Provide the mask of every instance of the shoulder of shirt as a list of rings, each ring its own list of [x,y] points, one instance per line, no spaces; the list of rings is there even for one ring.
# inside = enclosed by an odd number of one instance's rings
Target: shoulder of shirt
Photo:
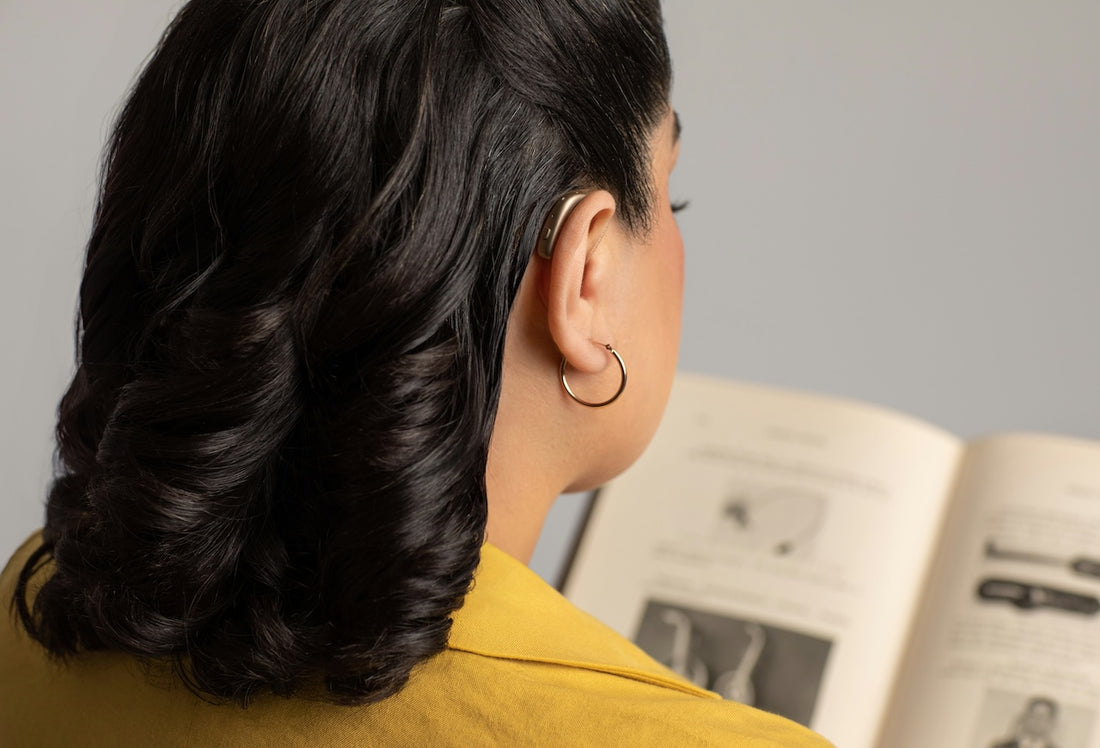
[[[638,680],[706,699],[719,699],[717,695],[693,685],[658,663],[629,641],[576,607],[523,564],[491,544],[485,544],[473,585],[460,610],[456,612],[448,645],[450,649],[500,659],[545,663],[586,669]]]
[[[781,746],[828,746],[826,742],[794,722],[719,698],[679,678],[621,636],[576,608],[526,567],[497,548],[486,545],[472,591],[457,613],[448,650],[416,667],[403,691],[377,704],[349,707],[301,699],[260,697],[246,711],[231,705],[212,706],[171,680],[151,683],[148,669],[125,655],[109,652],[90,652],[63,664],[52,661],[20,628],[12,615],[0,623],[0,668],[21,673],[17,683],[0,684],[0,744],[7,729],[17,736],[48,735],[50,739],[79,737],[87,744],[135,744],[151,741],[164,745],[224,743],[238,745],[394,745],[421,744],[596,745],[621,744],[774,748]],[[43,542],[37,533],[16,552],[0,577],[0,594],[8,605],[21,564]],[[103,717],[126,712],[126,720]]]
[[[698,736],[723,734],[741,741],[759,740],[764,742],[733,742],[737,745],[828,745],[803,727],[777,716],[721,699],[718,695],[694,685],[650,657],[630,641],[572,604],[523,564],[489,543],[485,545],[475,583],[462,608],[455,615],[448,650],[498,661],[497,670],[527,671],[524,687],[540,690],[540,680],[553,683],[552,695],[568,694],[565,702],[581,693],[590,707],[603,709],[605,721],[622,720],[619,727],[637,735],[645,724],[663,736],[681,732]]]

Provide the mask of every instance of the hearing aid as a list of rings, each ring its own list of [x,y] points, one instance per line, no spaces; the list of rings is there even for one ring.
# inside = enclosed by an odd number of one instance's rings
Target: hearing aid
[[[546,259],[550,259],[559,232],[566,219],[573,209],[588,193],[584,191],[574,190],[567,193],[557,200],[549,212],[540,232],[536,248],[538,255]]]

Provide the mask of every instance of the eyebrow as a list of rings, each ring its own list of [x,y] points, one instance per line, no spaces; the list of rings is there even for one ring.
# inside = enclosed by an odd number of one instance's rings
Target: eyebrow
[[[681,121],[678,112],[673,111],[674,118],[673,141],[674,145],[680,141],[682,130]]]

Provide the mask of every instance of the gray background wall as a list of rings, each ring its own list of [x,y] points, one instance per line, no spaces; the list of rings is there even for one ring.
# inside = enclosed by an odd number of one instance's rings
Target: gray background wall
[[[665,0],[667,24],[676,70],[674,101],[686,128],[673,194],[692,201],[680,221],[689,253],[681,368],[854,397],[912,412],[965,436],[1001,429],[1046,430],[1100,439],[1100,296],[1100,5],[1086,0],[925,0],[907,3],[716,0]],[[0,0],[0,332],[5,365],[0,370],[0,477],[0,556],[39,525],[50,464],[52,412],[71,371],[72,318],[83,243],[90,223],[98,155],[119,98],[179,2],[164,0]],[[555,508],[532,566],[553,578],[585,501],[569,496]]]

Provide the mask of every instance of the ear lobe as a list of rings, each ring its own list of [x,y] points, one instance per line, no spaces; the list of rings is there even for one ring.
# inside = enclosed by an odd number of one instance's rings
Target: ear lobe
[[[558,222],[559,228],[548,259],[549,266],[543,293],[547,308],[549,331],[560,352],[573,368],[586,373],[596,373],[606,368],[609,362],[605,345],[612,342],[606,322],[606,307],[611,297],[608,279],[612,253],[599,250],[612,222],[616,206],[613,196],[605,190],[597,190],[573,201],[572,207]]]

